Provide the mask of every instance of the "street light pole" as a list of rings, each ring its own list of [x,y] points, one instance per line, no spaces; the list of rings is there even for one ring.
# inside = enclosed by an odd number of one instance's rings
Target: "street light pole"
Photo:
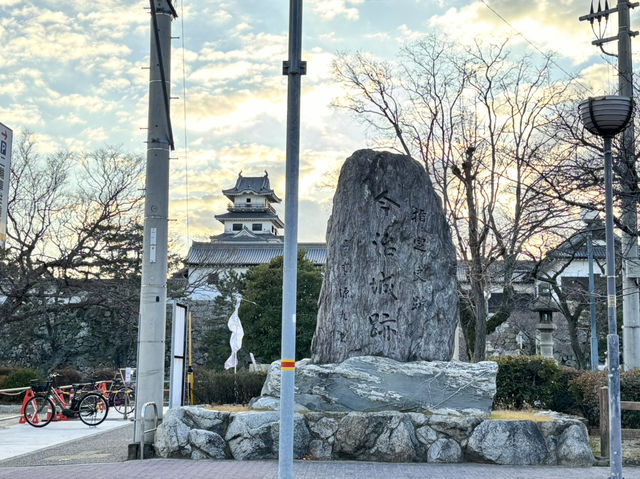
[[[611,141],[614,136],[624,130],[631,117],[633,109],[633,101],[630,97],[620,96],[605,96],[596,98],[590,98],[579,105],[579,113],[584,126],[590,132],[604,138],[604,157],[605,215],[607,298],[608,333],[607,340],[609,398],[609,420],[610,426],[609,433],[610,455],[610,479],[622,479],[621,428],[620,401],[620,375],[619,342],[617,331],[615,257],[613,225],[613,207],[612,164]]]
[[[620,397],[620,378],[619,341],[617,330],[616,305],[615,264],[613,223],[613,202],[611,136],[604,136],[604,153],[605,161],[604,170],[605,192],[605,213],[606,257],[607,292],[608,330],[607,340],[609,393],[609,416],[610,468],[611,472],[610,479],[622,479],[621,428]]]
[[[282,312],[280,422],[279,429],[279,479],[293,479],[293,452],[295,365],[297,273],[298,190],[299,164],[300,116],[301,76],[306,73],[306,62],[301,61],[302,19],[302,0],[290,0],[289,31],[289,60],[283,63],[283,74],[288,76],[286,172],[284,250],[283,267],[283,289]]]
[[[624,227],[621,233],[621,249],[623,265],[622,273],[623,305],[623,353],[624,365],[627,370],[640,368],[640,296],[637,281],[640,277],[640,265],[638,257],[637,218],[637,204],[639,192],[636,177],[634,145],[634,129],[633,122],[629,122],[622,135],[622,147],[619,161],[621,190],[621,222]],[[592,44],[598,46],[605,54],[617,57],[618,67],[619,95],[633,99],[633,76],[631,42],[631,38],[639,33],[630,30],[630,17],[629,10],[638,6],[638,2],[631,3],[627,0],[618,0],[616,7],[602,9],[599,2],[598,10],[594,13],[593,2],[590,14],[579,17],[579,21],[589,21],[593,28],[596,20],[602,37],[606,28],[606,23],[610,14],[617,13],[618,19],[618,32],[615,36],[593,40]],[[612,41],[618,41],[617,55],[604,51],[604,45]],[[600,28],[603,18],[605,22],[605,29]]]

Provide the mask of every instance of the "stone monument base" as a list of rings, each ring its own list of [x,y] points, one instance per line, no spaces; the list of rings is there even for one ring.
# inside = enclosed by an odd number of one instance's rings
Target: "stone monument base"
[[[359,411],[363,412],[394,411],[460,416],[489,417],[496,388],[497,363],[488,361],[476,363],[433,361],[399,362],[389,358],[373,356],[351,357],[339,364],[314,364],[307,358],[296,363],[295,387],[296,411]],[[280,396],[280,360],[271,364],[260,397],[249,403],[252,409],[278,410],[278,400]]]
[[[443,463],[476,462],[510,465],[541,465],[590,466],[594,462],[585,425],[575,419],[557,419],[545,422],[492,420],[472,417],[455,417],[388,411],[384,412],[367,412],[333,413],[311,412],[294,415],[294,457],[316,460],[355,460],[389,462],[420,462]],[[258,460],[278,458],[279,412],[224,412],[195,407],[180,407],[168,411],[156,433],[155,450],[159,457],[169,458]]]

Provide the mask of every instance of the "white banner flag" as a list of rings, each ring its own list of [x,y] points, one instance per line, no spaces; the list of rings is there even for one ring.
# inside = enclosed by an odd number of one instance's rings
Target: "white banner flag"
[[[236,304],[235,309],[228,321],[228,327],[231,332],[230,344],[232,352],[230,357],[226,360],[224,365],[225,369],[235,368],[238,364],[237,357],[237,352],[241,349],[244,333],[238,313],[239,306],[242,298],[238,298]]]

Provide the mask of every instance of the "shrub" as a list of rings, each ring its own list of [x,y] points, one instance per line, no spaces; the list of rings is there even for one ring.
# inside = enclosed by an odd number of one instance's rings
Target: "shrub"
[[[0,389],[4,388],[3,384],[6,379],[10,373],[15,369],[13,368],[4,366],[0,366]]]
[[[6,367],[0,367],[0,389],[8,389],[24,387],[29,387],[31,379],[38,379],[39,377],[37,372],[29,369]],[[25,393],[2,393],[0,396],[0,403],[5,404],[10,403],[21,403]]]
[[[569,389],[575,398],[581,412],[582,416],[588,420],[590,425],[595,426],[599,426],[599,407],[598,390],[602,387],[607,385],[607,375],[606,371],[588,371],[583,373],[569,382]]]
[[[569,383],[581,375],[583,371],[573,368],[561,366],[557,377],[555,386],[553,389],[553,395],[551,403],[549,407],[551,410],[564,413],[580,415],[582,412],[576,398],[569,388]]]
[[[535,356],[506,356],[495,359],[499,367],[496,379],[497,390],[494,399],[494,406],[508,408],[538,407],[547,408],[552,404],[557,380],[560,370],[553,360]]]
[[[608,385],[607,375],[606,371],[588,371],[583,373],[569,382],[569,388],[575,397],[580,409],[581,413],[589,422],[594,427],[599,427],[599,421],[600,413],[598,392],[600,388]],[[636,370],[621,372],[621,400],[626,401],[640,401],[640,371]],[[640,428],[640,413],[633,411],[622,411],[622,426],[626,428]]]
[[[80,382],[82,377],[81,373],[77,370],[70,366],[68,366],[63,368],[56,371],[57,376],[54,380],[54,385],[58,386],[62,386],[69,385]]]
[[[251,372],[243,370],[239,371],[235,374],[231,371],[220,372],[203,369],[196,369],[194,372],[194,394],[196,403],[239,404],[247,404],[251,398],[259,396],[266,377],[266,373],[260,372]]]
[[[23,387],[29,387],[31,379],[42,379],[40,375],[36,371],[31,369],[22,368],[14,371],[9,374],[3,383],[3,389],[7,389]]]
[[[101,381],[112,380],[117,375],[117,371],[112,369],[104,368],[94,371],[90,378],[96,381]]]

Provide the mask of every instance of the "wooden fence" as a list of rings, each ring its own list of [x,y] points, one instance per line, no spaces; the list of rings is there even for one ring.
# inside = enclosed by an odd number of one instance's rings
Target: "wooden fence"
[[[600,437],[601,457],[609,457],[610,453],[609,448],[609,410],[608,387],[601,387],[599,391],[600,419]],[[622,439],[640,439],[640,429],[622,429]],[[640,411],[640,402],[624,401],[620,401],[621,410],[627,410]]]

